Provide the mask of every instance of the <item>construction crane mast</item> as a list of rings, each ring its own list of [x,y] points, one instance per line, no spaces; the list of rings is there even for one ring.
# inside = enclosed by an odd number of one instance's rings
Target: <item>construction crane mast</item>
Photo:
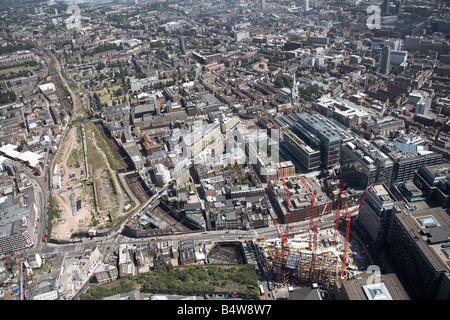
[[[312,247],[312,254],[313,268],[315,263],[317,254],[318,238],[318,225],[321,219],[321,218],[325,212],[328,205],[327,203],[324,207],[323,211],[320,214],[317,220],[317,223],[312,223],[313,242]]]
[[[333,173],[335,179],[336,185],[338,189],[337,204],[335,216],[335,220],[334,235],[333,241],[336,245],[337,242],[338,230],[340,214],[340,210],[342,199],[342,194],[346,187],[346,184],[343,184],[341,188],[340,182],[335,169],[334,166],[333,161],[328,149],[326,149]]]
[[[285,182],[284,175],[282,167],[281,162],[279,162],[280,171],[283,185],[285,193],[286,211],[285,220],[284,218],[285,226],[284,230],[280,230],[279,226],[275,218],[273,218],[273,221],[281,241],[281,252],[279,262],[278,278],[278,282],[283,283],[288,282],[287,276],[285,272],[285,268],[287,259],[287,254],[289,249],[288,246],[287,241],[289,237],[289,215],[290,199]]]
[[[309,188],[304,179],[301,175],[300,178],[307,192],[308,196],[310,200],[311,206],[310,216],[309,233],[309,249],[312,249],[312,245],[313,239],[312,240],[313,234],[314,223],[313,221],[314,205],[316,202],[316,198],[314,192],[314,197],[309,190]]]
[[[345,235],[345,239],[343,253],[342,258],[341,273],[344,274],[347,260],[348,247],[349,243],[350,227],[351,223],[351,219],[354,213],[361,205],[365,200],[370,192],[372,192],[374,186],[378,184],[378,182],[375,182],[374,184],[369,187],[364,195],[360,200],[358,203],[350,213],[348,209],[348,204],[347,200],[345,200],[344,205],[346,210],[345,214],[342,218],[346,223]]]

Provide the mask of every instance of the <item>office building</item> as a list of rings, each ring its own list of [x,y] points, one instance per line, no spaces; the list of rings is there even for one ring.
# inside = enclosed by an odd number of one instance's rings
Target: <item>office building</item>
[[[34,225],[37,214],[37,209],[35,204],[23,206],[20,202],[14,204],[14,198],[12,194],[9,194],[0,198],[0,209],[2,214],[0,226],[0,254],[10,253],[31,247],[34,243],[34,239],[35,235],[34,230]],[[31,197],[35,197],[31,191]]]
[[[183,141],[182,146],[184,149],[183,154],[191,158],[195,157],[197,155],[221,135],[221,127],[219,123],[213,123],[211,124],[207,124],[200,127],[200,130],[196,130],[199,128],[194,128],[194,131],[183,137]]]
[[[416,171],[421,167],[440,164],[442,160],[442,154],[436,153],[428,150],[418,149],[411,151],[403,151],[397,145],[390,142],[384,144],[381,149],[390,159],[393,163],[392,175],[391,180],[391,185],[413,179]]]
[[[450,300],[450,280],[449,276],[450,254],[450,216],[441,208],[430,208],[411,211],[403,204],[394,206],[386,238],[387,249],[401,276],[402,283],[413,300]]]
[[[369,192],[365,201],[361,204],[358,215],[355,222],[361,232],[358,232],[362,238],[374,248],[378,250],[381,249],[384,244],[393,207],[396,200],[385,185],[379,184],[373,187],[371,192]]]
[[[304,12],[306,12],[310,11],[309,0],[304,0],[303,4],[303,8]]]
[[[414,51],[419,49],[422,42],[422,37],[412,36],[406,36],[404,42],[404,48],[405,50]]]
[[[395,13],[396,15],[400,15],[402,10],[402,4],[401,0],[397,0],[395,6]]]
[[[385,14],[389,13],[390,5],[390,0],[383,0],[383,2],[381,8],[381,12]]]
[[[107,264],[103,264],[98,268],[97,268],[94,274],[96,281],[100,284],[110,282],[116,280],[118,277],[118,271],[117,267],[112,265]]]
[[[408,52],[406,51],[391,51],[390,62],[391,65],[405,65],[407,61],[408,56]]]
[[[403,287],[396,274],[392,273],[388,274],[380,274],[375,280],[372,273],[363,272],[359,274],[353,279],[338,279],[335,283],[333,289],[335,300],[373,300],[377,301],[388,300],[410,300],[409,296]]]
[[[389,46],[385,46],[382,50],[381,60],[380,67],[380,72],[384,74],[388,74],[390,69],[390,65],[391,47]]]
[[[402,47],[402,40],[400,39],[386,39],[384,42],[384,47],[389,46],[391,47],[391,51],[400,51]]]
[[[433,200],[440,206],[445,210],[449,211],[450,197],[450,165],[441,164],[439,165],[424,166],[418,169],[415,175],[414,182]]]
[[[320,187],[316,182],[306,177],[293,176],[289,177],[285,177],[285,184],[290,195],[289,208],[289,212],[286,211],[285,191],[282,179],[268,181],[268,192],[270,201],[280,223],[293,222],[304,221],[310,219],[312,210],[313,217],[315,218],[322,214],[326,215],[332,213],[332,203],[329,197],[324,192],[320,191]],[[312,190],[317,190],[316,197],[316,202],[311,211],[311,203],[308,193],[302,181]]]
[[[162,164],[156,164],[154,172],[155,173],[155,177],[157,181],[164,184],[168,183],[171,178],[171,176],[170,171],[166,169],[166,167]]]
[[[311,147],[294,132],[290,130],[287,126],[281,129],[281,137],[284,145],[291,155],[295,155],[295,158],[308,172],[318,170],[320,166],[321,153],[318,149]]]
[[[429,93],[425,91],[421,90],[415,90],[411,93],[410,93],[406,102],[406,106],[411,105],[414,109],[414,113],[417,114],[421,114],[426,116],[430,111],[432,102],[432,99]]]
[[[325,168],[331,168],[331,164],[329,160],[328,153],[329,153],[335,163],[339,163],[340,157],[341,136],[337,130],[326,122],[322,120],[317,116],[304,112],[296,114],[298,120],[294,126],[297,131],[305,142],[312,147],[320,151],[320,167]]]
[[[361,138],[355,138],[355,140],[342,145],[342,157],[340,163],[340,176],[345,182],[349,186],[356,189],[365,189],[376,182],[385,184],[386,186],[390,186],[393,166],[393,161],[383,152],[375,146],[371,144],[366,140]]]
[[[334,119],[344,126],[349,128],[355,125],[362,125],[363,122],[371,118],[371,113],[363,107],[359,106],[352,102],[348,100],[337,98],[331,98],[325,95],[312,104],[312,107],[320,113],[328,118]]]
[[[186,41],[184,36],[180,36],[179,38],[179,42],[180,50],[183,54],[184,53],[186,49]]]

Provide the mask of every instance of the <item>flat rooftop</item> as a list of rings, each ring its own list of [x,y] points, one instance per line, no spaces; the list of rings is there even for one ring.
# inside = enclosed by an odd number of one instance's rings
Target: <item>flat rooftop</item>
[[[397,218],[413,239],[418,247],[427,258],[437,271],[450,270],[450,247],[441,246],[450,244],[450,217],[441,207],[423,209],[415,211],[409,211],[403,204],[400,207],[401,212],[396,214]]]

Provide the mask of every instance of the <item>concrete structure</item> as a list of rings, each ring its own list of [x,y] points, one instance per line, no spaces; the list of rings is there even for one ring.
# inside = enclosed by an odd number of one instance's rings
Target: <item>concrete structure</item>
[[[341,140],[351,139],[353,138],[335,123],[327,120],[327,118],[303,112],[288,116],[273,119],[278,123],[282,124],[281,131],[281,138],[286,148],[307,171],[314,171],[320,168],[330,168],[330,166],[327,149],[331,155],[334,162],[338,163],[340,158],[340,148]]]
[[[380,274],[373,280],[373,274],[369,273],[361,273],[356,275],[354,279],[346,280],[338,279],[333,287],[334,297],[337,300],[410,300],[409,296],[402,285],[396,274],[393,273],[389,274]]]
[[[359,138],[355,138],[355,140],[342,145],[342,157],[340,163],[340,177],[351,187],[359,189],[365,189],[376,182],[383,183],[387,186],[390,186],[393,166],[393,161],[384,153],[375,146],[369,143],[367,140]]]
[[[302,139],[310,146],[320,151],[320,168],[330,168],[331,164],[328,156],[327,149],[335,163],[339,163],[340,157],[340,150],[341,136],[337,130],[333,127],[318,117],[304,112],[296,114],[298,121],[295,125],[295,127],[301,135]]]
[[[406,51],[391,51],[390,62],[391,65],[404,65],[407,61],[408,56],[408,52]]]
[[[10,253],[30,247],[34,244],[34,221],[36,213],[32,209],[30,214],[30,209],[17,207],[13,207],[4,212],[5,215],[2,218],[2,225],[0,225],[0,253]]]
[[[389,46],[385,46],[382,50],[381,60],[380,65],[380,73],[388,75],[387,74],[389,73],[390,69],[391,50],[391,47]]]
[[[411,105],[415,108],[414,109],[415,114],[421,114],[426,116],[430,111],[432,102],[432,99],[429,93],[421,90],[416,90],[411,93],[410,93],[406,102],[406,106]]]
[[[391,143],[385,143],[381,149],[390,158],[393,163],[393,168],[392,173],[391,184],[398,183],[413,179],[416,171],[420,168],[424,166],[440,164],[442,160],[442,154],[424,150],[419,150],[407,152],[401,151],[398,147]]]
[[[312,105],[314,109],[318,111],[323,115],[331,119],[335,119],[340,123],[349,128],[354,125],[361,125],[365,121],[371,118],[371,114],[367,111],[365,111],[363,107],[359,107],[349,101],[336,99],[331,98],[327,96],[322,96]]]
[[[433,208],[411,211],[404,205],[399,205],[394,207],[386,239],[388,252],[395,263],[401,275],[405,289],[409,292],[412,299],[441,300],[450,300],[450,266],[450,216],[441,208]]]
[[[382,185],[376,185],[368,195],[365,201],[361,205],[357,218],[355,222],[363,231],[361,233],[363,238],[372,246],[376,248],[381,248],[384,244],[393,207],[396,200],[392,194],[391,194],[386,186]]]
[[[303,0],[303,11],[306,12],[310,11],[309,0]]]
[[[314,171],[319,169],[320,165],[320,159],[321,155],[320,150],[311,147],[303,140],[296,134],[286,127],[287,128],[281,128],[281,136],[283,140],[287,145],[290,153],[296,156],[296,160],[300,162],[301,165],[305,167],[307,171]]]
[[[210,144],[217,138],[221,135],[221,128],[219,123],[215,123],[203,125],[199,128],[194,128],[194,131],[183,137],[182,144],[183,154],[191,158],[195,157],[198,154]]]
[[[169,170],[167,170],[163,164],[156,164],[155,169],[155,174],[156,180],[165,184],[171,179],[171,175]]]
[[[419,168],[415,175],[414,180],[417,185],[432,199],[438,203],[442,208],[448,211],[450,208],[449,206],[450,202],[450,165],[440,164],[442,165],[436,165],[426,166]]]
[[[27,260],[29,264],[32,268],[40,268],[42,264],[42,260],[41,256],[37,253],[33,254],[30,254],[27,259]]]
[[[118,270],[116,266],[114,266],[107,264],[103,264],[98,268],[97,268],[94,274],[95,277],[98,283],[101,283],[99,284],[110,282],[116,280],[118,277]]]

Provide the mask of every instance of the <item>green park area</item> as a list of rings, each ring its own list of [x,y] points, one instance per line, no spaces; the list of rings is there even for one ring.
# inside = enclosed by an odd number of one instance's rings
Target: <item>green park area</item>
[[[228,294],[238,294],[258,298],[259,296],[257,277],[254,266],[249,264],[243,265],[228,266],[210,265],[200,265],[182,266],[174,267],[169,263],[152,270],[141,274],[102,285],[92,287],[80,296],[80,300],[98,300],[112,295],[129,292],[135,289],[139,289],[143,292],[164,294],[200,295],[217,293]]]

